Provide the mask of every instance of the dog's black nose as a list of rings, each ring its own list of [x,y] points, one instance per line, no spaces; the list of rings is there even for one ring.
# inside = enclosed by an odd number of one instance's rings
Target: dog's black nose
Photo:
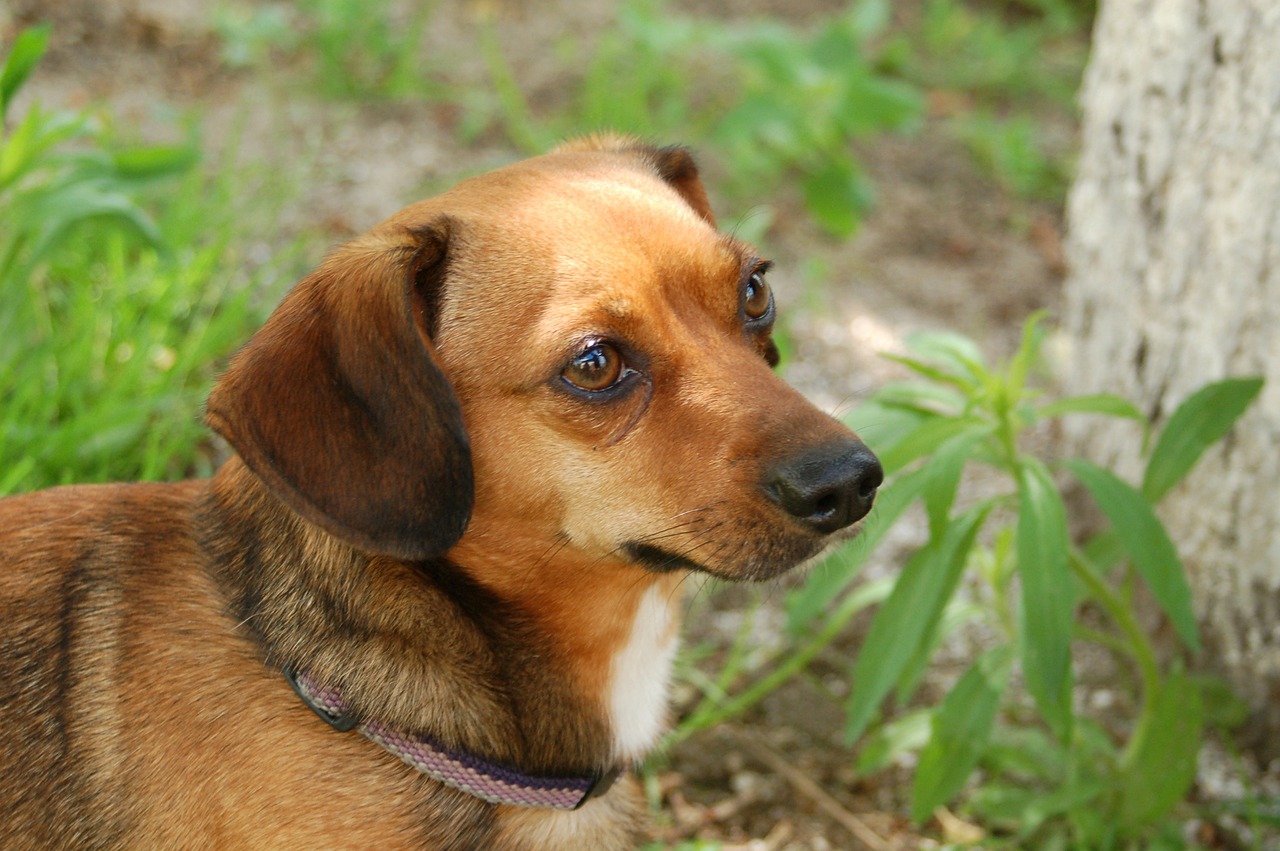
[[[860,441],[850,440],[827,445],[786,458],[775,466],[765,475],[764,488],[770,499],[803,524],[822,534],[829,534],[850,525],[865,516],[871,509],[877,489],[883,480],[883,470],[876,456]]]

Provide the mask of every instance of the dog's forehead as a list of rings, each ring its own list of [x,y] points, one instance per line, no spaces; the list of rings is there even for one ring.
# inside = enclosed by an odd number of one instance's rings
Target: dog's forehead
[[[736,316],[738,294],[736,284],[753,254],[747,246],[717,231],[661,178],[634,167],[605,162],[590,168],[527,167],[493,173],[491,179],[466,186],[466,257],[454,267],[446,294],[444,325],[460,312],[482,311],[520,323],[527,329],[587,325],[594,321],[634,320],[682,305]]]

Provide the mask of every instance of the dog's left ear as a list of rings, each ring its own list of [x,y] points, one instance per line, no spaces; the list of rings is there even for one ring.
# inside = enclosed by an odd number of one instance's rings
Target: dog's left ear
[[[658,147],[626,135],[599,134],[587,136],[564,143],[557,148],[555,152],[574,152],[591,151],[626,154],[638,159],[642,164],[672,187],[699,216],[715,227],[716,222],[693,156],[688,148],[677,145]]]
[[[425,228],[375,231],[338,250],[290,292],[261,329],[235,357],[210,396],[205,410],[207,423],[227,440],[268,488],[302,516],[356,547],[416,561],[440,554],[458,541],[469,519],[474,493],[470,452],[457,399],[437,361],[430,337],[432,315],[446,268],[449,222],[442,219]]]

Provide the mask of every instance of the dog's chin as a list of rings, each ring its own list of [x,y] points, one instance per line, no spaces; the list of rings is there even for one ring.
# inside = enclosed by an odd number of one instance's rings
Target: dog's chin
[[[690,556],[638,541],[625,544],[621,549],[633,563],[655,573],[696,572],[735,582],[762,582],[774,579],[813,559],[828,550],[835,542],[828,538],[795,538],[752,547],[745,545],[702,561],[696,560]]]

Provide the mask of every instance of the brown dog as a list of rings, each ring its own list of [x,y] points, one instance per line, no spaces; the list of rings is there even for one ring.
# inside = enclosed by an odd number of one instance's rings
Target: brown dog
[[[587,140],[463,183],[445,195],[410,207],[335,253],[295,288],[231,364],[208,400],[207,420],[238,452],[210,481],[61,488],[0,501],[0,846],[7,848],[631,848],[643,811],[634,781],[611,782],[654,746],[663,728],[682,577],[695,570],[731,579],[768,579],[811,557],[868,511],[881,475],[877,461],[849,430],[814,408],[772,373],[774,307],[763,263],[748,246],[718,233],[689,154],[611,138]]]

